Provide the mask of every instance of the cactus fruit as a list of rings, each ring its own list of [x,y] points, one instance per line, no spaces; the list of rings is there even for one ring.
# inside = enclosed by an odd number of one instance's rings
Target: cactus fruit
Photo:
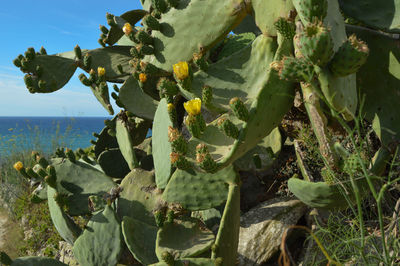
[[[296,33],[296,26],[294,22],[290,20],[280,17],[274,24],[275,27],[278,32],[285,38],[289,40],[292,40]]]
[[[218,126],[222,132],[223,131],[228,137],[231,137],[235,139],[237,139],[239,135],[239,131],[237,127],[228,119],[224,117],[221,117],[217,122]]]
[[[361,66],[365,63],[368,57],[369,53],[369,48],[364,42],[360,40],[353,34],[348,39],[339,49],[335,54],[330,63],[329,67],[332,73],[336,76],[340,77],[349,75],[357,72]]]
[[[187,152],[188,146],[187,142],[179,131],[179,130],[169,126],[168,129],[168,138],[172,148],[173,152],[179,153],[184,155]]]
[[[229,101],[229,104],[234,114],[241,120],[246,122],[249,118],[249,113],[247,108],[244,104],[242,100],[241,100],[237,97],[233,98]]]
[[[312,77],[313,73],[313,67],[311,63],[307,59],[303,57],[298,58],[290,57],[285,57],[279,62],[273,62],[271,65],[272,68],[279,72],[279,77],[284,80],[301,82],[305,81],[309,81]]]
[[[333,42],[331,38],[329,30],[323,26],[322,22],[316,21],[305,26],[304,31],[300,34],[299,39],[299,49],[303,55],[309,59],[313,64],[323,67],[328,63],[333,55]]]

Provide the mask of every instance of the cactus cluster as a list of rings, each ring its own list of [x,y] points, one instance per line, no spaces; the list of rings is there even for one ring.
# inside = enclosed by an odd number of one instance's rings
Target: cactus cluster
[[[29,92],[52,92],[64,87],[79,66],[90,75],[81,74],[79,78],[110,114],[115,114],[110,102],[109,84],[114,83],[112,97],[122,111],[106,122],[103,130],[97,135],[90,152],[59,149],[49,162],[35,154],[36,167],[26,168],[18,162],[14,167],[25,177],[42,184],[32,197],[35,201],[47,200],[53,222],[62,237],[72,245],[75,256],[80,265],[115,265],[124,261],[122,254],[128,250],[138,262],[147,265],[235,265],[240,213],[240,182],[237,171],[239,158],[261,169],[265,151],[282,145],[278,125],[292,106],[296,87],[300,87],[307,113],[327,165],[336,168],[338,155],[329,138],[323,102],[348,120],[354,119],[357,103],[357,85],[364,90],[362,78],[356,82],[355,73],[370,70],[368,55],[380,51],[369,49],[368,40],[380,34],[361,28],[346,28],[339,6],[344,10],[354,10],[346,5],[356,5],[355,1],[320,0],[264,1],[227,0],[223,1],[183,0],[141,0],[144,10],[131,10],[119,16],[106,15],[109,28],[100,25],[100,49],[82,50],[77,45],[73,52],[48,55],[43,48],[37,53],[32,47],[13,61],[26,74],[25,82]],[[327,182],[314,183],[294,178],[289,181],[289,189],[309,206],[329,208],[343,201],[336,187]],[[223,210],[216,235],[193,213],[221,206]],[[88,223],[83,227],[75,223],[73,216],[83,216]],[[23,260],[34,262],[40,258],[19,258]],[[150,127],[153,136],[145,138]],[[380,75],[385,75],[389,71],[387,66]],[[366,88],[367,97],[373,92]],[[233,31],[238,34],[226,37]]]

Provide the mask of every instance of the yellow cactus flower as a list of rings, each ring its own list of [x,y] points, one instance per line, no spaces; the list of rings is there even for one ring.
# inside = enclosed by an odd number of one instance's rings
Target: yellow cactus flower
[[[21,161],[19,161],[17,162],[12,166],[18,171],[20,171],[23,167],[23,163]]]
[[[122,30],[123,30],[123,32],[127,35],[129,35],[132,31],[133,30],[131,24],[129,23],[125,23]]]
[[[189,115],[196,115],[200,114],[201,110],[201,99],[197,98],[195,98],[195,99],[188,101],[184,103],[184,107],[186,111]]]
[[[175,74],[178,79],[182,80],[186,79],[189,75],[189,67],[187,62],[186,61],[182,62],[182,61],[175,64],[173,66],[173,70]]]
[[[104,76],[105,74],[105,68],[101,67],[98,67],[97,72],[98,72],[98,76]]]
[[[147,80],[147,75],[145,73],[141,73],[140,72],[139,77],[140,82],[145,83]]]

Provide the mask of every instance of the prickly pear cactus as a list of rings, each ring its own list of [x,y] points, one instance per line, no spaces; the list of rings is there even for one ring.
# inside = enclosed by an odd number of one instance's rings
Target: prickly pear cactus
[[[91,90],[96,98],[109,114],[114,115],[113,101],[123,110],[105,123],[105,128],[94,136],[92,151],[60,149],[49,163],[39,159],[33,169],[18,163],[14,166],[25,178],[41,183],[31,198],[36,201],[47,200],[53,221],[61,236],[73,246],[75,257],[81,265],[114,265],[125,262],[123,252],[130,252],[137,262],[147,265],[231,265],[236,264],[240,211],[240,181],[238,170],[266,170],[278,156],[283,140],[279,130],[280,123],[293,104],[295,88],[299,88],[311,125],[326,163],[334,172],[338,167],[338,152],[334,149],[327,127],[329,115],[325,107],[338,112],[348,121],[355,117],[358,102],[357,89],[366,96],[365,112],[385,147],[398,140],[398,111],[396,107],[398,76],[398,40],[362,27],[347,27],[341,12],[375,28],[397,33],[397,8],[386,6],[370,9],[372,1],[304,0],[283,1],[239,0],[215,1],[193,0],[140,0],[144,10],[130,10],[118,16],[106,13],[108,27],[100,26],[100,49],[86,50],[77,46],[70,52],[48,55],[43,48],[37,53],[32,47],[14,60],[14,64],[26,74],[24,80],[31,93],[48,93],[61,89],[71,78],[78,67],[88,73],[79,75],[80,82]],[[289,180],[289,189],[309,206],[329,208],[344,202],[337,187],[327,182],[316,183],[294,178]],[[391,20],[376,17],[379,12],[394,14]],[[36,258],[20,258],[19,261],[42,261]],[[207,224],[219,225],[213,234]],[[74,223],[78,215],[85,225]],[[218,217],[211,224],[207,216]],[[150,128],[153,137],[146,138]]]

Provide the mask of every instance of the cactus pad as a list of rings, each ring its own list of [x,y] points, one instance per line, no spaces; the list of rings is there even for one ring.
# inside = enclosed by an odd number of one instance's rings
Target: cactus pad
[[[212,232],[204,226],[200,220],[188,217],[183,217],[179,219],[175,219],[173,223],[167,223],[157,232],[156,253],[160,261],[162,260],[162,254],[165,252],[169,252],[175,259],[182,258],[194,257],[210,249],[212,244],[214,243],[214,236]]]

